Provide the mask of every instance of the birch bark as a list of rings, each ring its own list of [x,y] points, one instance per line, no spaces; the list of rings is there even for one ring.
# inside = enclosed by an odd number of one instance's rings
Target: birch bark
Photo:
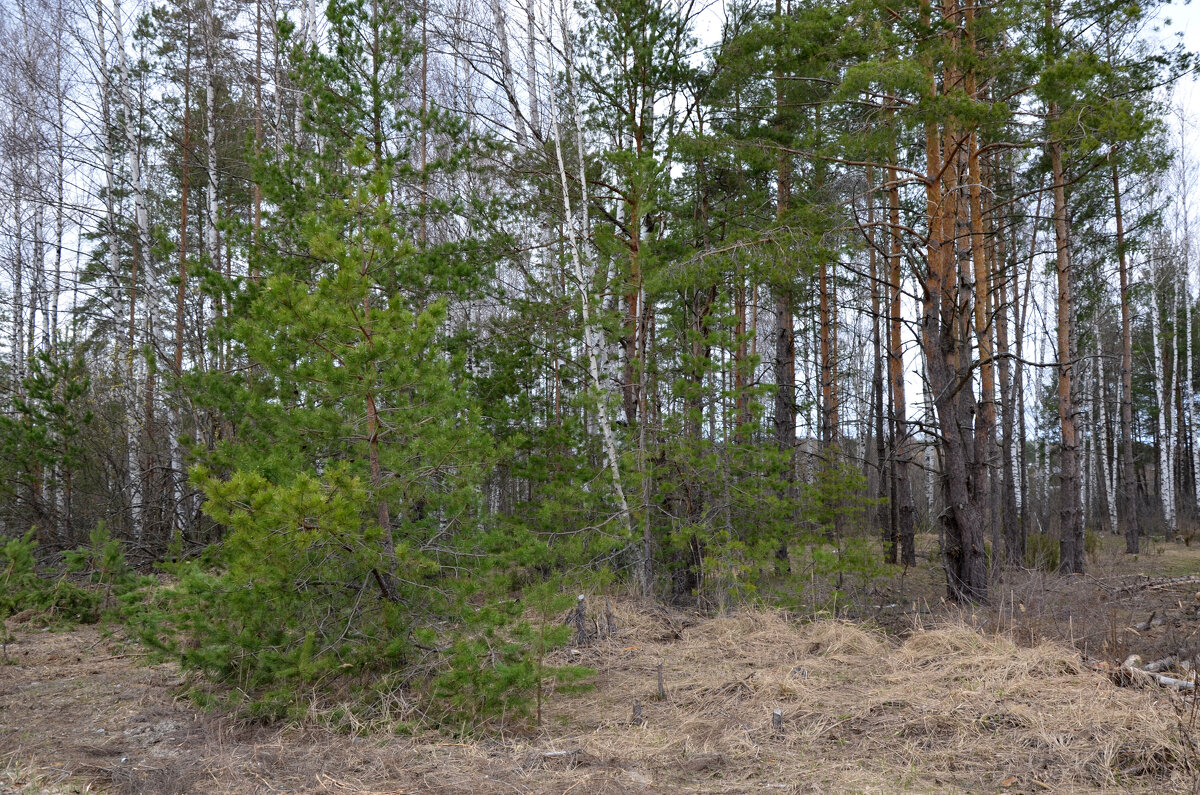
[[[605,387],[603,353],[607,347],[603,329],[593,318],[593,302],[597,300],[592,291],[595,268],[587,247],[590,226],[588,188],[581,116],[575,89],[574,67],[565,0],[560,9],[563,58],[568,86],[569,112],[572,118],[577,142],[578,184],[581,193],[578,213],[572,209],[570,183],[567,176],[559,114],[553,91],[550,96],[553,135],[568,247],[580,302],[585,352],[591,384],[596,394],[598,422],[623,531],[627,539],[634,539],[630,513],[622,481],[619,455],[614,431],[609,415],[609,405],[614,396]],[[639,558],[639,581],[645,589],[651,573],[648,551],[643,545]],[[553,51],[554,42],[548,42]]]
[[[1158,409],[1157,425],[1159,446],[1158,478],[1161,504],[1168,540],[1173,539],[1175,523],[1170,434],[1167,415],[1169,399],[1165,379],[1165,366],[1158,291],[1158,284],[1151,290],[1152,300],[1152,335],[1156,398]]]
[[[129,332],[126,371],[129,406],[128,454],[132,536],[137,541],[141,541],[144,533],[144,476],[142,470],[141,438],[143,425],[138,405],[141,397],[138,387],[137,346],[137,295],[139,273],[144,279],[148,276],[142,260],[149,253],[149,227],[141,162],[140,142],[136,126],[138,116],[130,91],[132,80],[125,46],[123,13],[120,0],[114,0],[113,15],[118,77],[117,88],[123,111],[123,132],[125,139],[131,191],[134,203],[136,229],[130,275],[129,306]]]

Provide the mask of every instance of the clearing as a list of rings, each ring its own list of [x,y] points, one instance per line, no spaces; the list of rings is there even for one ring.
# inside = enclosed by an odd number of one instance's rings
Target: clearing
[[[856,623],[752,609],[710,618],[622,601],[614,605],[617,632],[607,639],[555,652],[550,661],[594,667],[594,689],[581,694],[547,694],[541,727],[468,741],[426,730],[413,736],[337,733],[314,725],[264,727],[198,709],[180,696],[190,681],[172,665],[145,665],[138,645],[92,626],[57,632],[24,623],[14,625],[8,665],[0,665],[0,793],[132,792],[155,793],[360,792],[400,793],[857,792],[1194,792],[1200,779],[1200,725],[1193,700],[1163,687],[1119,687],[1110,672],[1125,653],[1195,655],[1199,583],[1185,574],[1199,569],[1200,553],[1180,546],[1142,557],[1147,571],[1161,572],[1170,558],[1172,579],[1139,577],[1135,560],[1088,578],[1065,580],[1028,575],[1000,587],[1005,604],[975,613],[957,613],[924,597],[914,574],[904,584],[904,604],[897,600],[900,581],[875,582],[864,591],[860,613],[876,612],[871,621]],[[398,694],[392,707],[398,720],[410,708]],[[909,628],[887,635],[866,625],[900,626]],[[631,721],[634,700],[641,704],[644,725]],[[773,711],[780,710],[783,731],[772,728]],[[666,697],[657,693],[660,662]]]

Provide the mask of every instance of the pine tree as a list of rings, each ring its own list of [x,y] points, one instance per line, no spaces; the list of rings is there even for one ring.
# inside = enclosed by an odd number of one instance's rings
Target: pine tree
[[[205,492],[205,513],[229,529],[221,587],[196,575],[187,581],[215,607],[210,618],[189,612],[189,631],[211,624],[215,640],[192,653],[193,663],[263,683],[351,663],[351,669],[400,661],[435,618],[454,616],[461,597],[487,580],[483,570],[464,581],[455,577],[457,554],[478,554],[487,542],[477,524],[480,481],[496,452],[482,432],[478,410],[468,394],[463,358],[448,347],[448,287],[468,268],[482,274],[487,264],[454,246],[418,245],[414,230],[420,219],[396,200],[417,177],[410,165],[413,132],[421,121],[407,107],[403,84],[414,50],[398,7],[334,1],[329,8],[331,53],[311,49],[294,54],[311,103],[304,128],[326,142],[317,152],[293,148],[260,164],[258,178],[263,190],[262,245],[251,252],[256,279],[237,280],[226,287],[236,297],[226,333],[234,356],[248,365],[239,376],[217,373],[206,379],[208,402],[234,419],[234,434],[193,470],[193,481]],[[239,664],[236,648],[248,646],[264,652],[251,671]],[[429,119],[447,137],[464,132],[452,119]],[[463,208],[440,206],[429,210],[435,218]]]

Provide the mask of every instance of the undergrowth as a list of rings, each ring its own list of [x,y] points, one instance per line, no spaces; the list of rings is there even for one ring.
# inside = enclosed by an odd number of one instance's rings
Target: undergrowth
[[[313,721],[346,731],[384,730],[401,733],[437,726],[463,735],[497,723],[512,727],[537,723],[543,691],[569,692],[585,688],[591,670],[578,665],[547,665],[546,656],[569,640],[572,629],[560,620],[574,601],[557,582],[528,587],[519,599],[491,600],[465,589],[455,605],[460,621],[426,626],[414,621],[411,606],[371,597],[368,578],[356,585],[310,582],[299,588],[281,587],[289,572],[277,570],[278,579],[240,576],[224,554],[211,552],[198,559],[160,566],[168,582],[139,574],[128,565],[120,542],[101,523],[91,532],[88,544],[65,554],[62,574],[38,570],[34,531],[0,545],[0,618],[59,628],[105,621],[121,624],[151,651],[151,661],[172,661],[199,675],[187,693],[201,707],[224,709],[256,722]],[[8,622],[0,622],[0,645],[7,660]]]
[[[55,626],[82,623],[94,623],[100,619],[103,594],[72,582],[66,576],[46,577],[39,575],[35,553],[37,542],[34,537],[34,531],[30,530],[24,537],[9,539],[0,549],[0,618],[5,619],[21,614],[24,619],[46,626]]]

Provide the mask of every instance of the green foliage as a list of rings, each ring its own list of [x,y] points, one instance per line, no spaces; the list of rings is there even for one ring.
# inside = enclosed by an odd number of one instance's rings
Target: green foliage
[[[526,646],[512,639],[498,638],[489,633],[482,636],[455,639],[448,653],[447,666],[434,682],[434,694],[445,702],[451,711],[460,715],[465,723],[475,726],[483,717],[502,716],[509,713],[528,714],[528,693],[536,687],[538,672],[537,661],[526,655]]]
[[[92,422],[93,416],[88,400],[90,381],[83,356],[52,355],[49,351],[41,351],[28,362],[28,371],[12,401],[12,411],[0,414],[0,496],[6,497],[4,511],[16,522],[34,521],[17,510],[17,506],[34,502],[28,495],[38,489],[47,475],[56,469],[67,476],[81,465],[85,456],[81,435]]]
[[[802,551],[803,568],[795,573],[797,583],[803,585],[808,581],[809,590],[808,597],[816,608],[827,602],[834,607],[843,597],[847,577],[861,584],[886,572],[875,538],[869,529],[868,517],[877,510],[880,500],[867,496],[867,483],[862,471],[845,461],[835,459],[827,462],[816,474],[813,481],[802,488],[802,514],[805,531],[798,534],[794,545]]]
[[[1084,543],[1084,547],[1085,553],[1089,561],[1095,562],[1102,547],[1101,536],[1093,529],[1089,528],[1085,530]]]
[[[38,575],[34,553],[37,543],[34,539],[35,531],[31,530],[21,538],[9,538],[0,549],[0,620],[24,611],[33,611],[36,620],[47,625],[66,622],[93,623],[99,619],[102,599],[99,594],[68,582],[65,578],[45,579]]]
[[[1049,533],[1035,533],[1029,535],[1026,540],[1024,563],[1026,568],[1049,572],[1056,572],[1059,566],[1060,554],[1060,540]],[[1092,529],[1086,529],[1084,539],[1084,548],[1087,559],[1094,562],[1101,548],[1101,537]]]
[[[562,693],[578,692],[590,686],[584,682],[593,672],[589,669],[572,665],[550,666],[545,663],[546,654],[567,642],[574,629],[560,617],[575,604],[563,582],[554,579],[530,587],[525,591],[526,603],[512,602],[481,607],[467,627],[467,633],[456,639],[449,650],[446,667],[432,680],[432,693],[440,700],[448,725],[476,726],[489,719],[531,718],[535,709],[539,721],[544,690],[549,686]],[[512,621],[496,621],[497,612],[507,613]]]
[[[89,575],[92,581],[109,587],[127,578],[130,572],[120,542],[112,538],[104,522],[98,522],[89,534],[89,545],[65,553],[66,570],[73,573],[83,572]]]
[[[1032,533],[1026,539],[1024,563],[1026,568],[1050,572],[1054,572],[1058,569],[1060,557],[1060,544],[1058,539],[1049,533]]]
[[[251,264],[259,278],[241,283],[212,272],[205,278],[234,305],[220,333],[247,368],[195,378],[190,382],[200,404],[231,419],[234,431],[211,450],[198,447],[190,481],[205,495],[204,514],[227,531],[218,558],[169,567],[179,580],[137,607],[137,631],[150,644],[226,687],[224,699],[244,693],[247,713],[264,720],[296,715],[311,692],[342,688],[351,682],[387,681],[445,703],[446,716],[516,715],[541,677],[540,638],[523,622],[519,603],[506,593],[521,570],[546,560],[544,545],[520,523],[481,523],[481,482],[506,449],[487,436],[459,341],[448,335],[448,307],[466,298],[491,265],[470,241],[436,245],[423,235],[430,224],[460,221],[466,207],[434,200],[419,208],[403,201],[417,183],[407,146],[418,125],[458,143],[457,154],[430,162],[428,174],[445,179],[476,147],[459,121],[432,111],[420,119],[408,109],[404,84],[415,47],[400,5],[332,2],[327,9],[331,50],[294,50],[295,77],[313,101],[304,110],[304,127],[328,141],[319,151],[290,147],[259,162],[256,173],[268,208]]]

